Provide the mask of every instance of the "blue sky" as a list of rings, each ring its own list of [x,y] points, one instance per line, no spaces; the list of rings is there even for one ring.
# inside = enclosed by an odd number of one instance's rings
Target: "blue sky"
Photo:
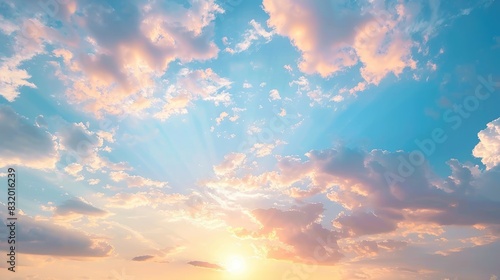
[[[14,167],[18,171],[19,249],[24,259],[14,277],[3,263],[0,275],[14,279],[69,279],[73,277],[123,279],[125,274],[135,279],[245,279],[375,279],[409,279],[497,279],[500,273],[492,255],[498,252],[500,225],[500,141],[499,6],[498,1],[369,1],[241,0],[94,1],[0,1],[0,179],[7,180],[7,168]],[[57,267],[75,267],[74,272],[52,270],[54,259]],[[474,260],[466,269],[455,266],[466,259]],[[6,219],[4,195],[0,215]],[[0,239],[2,253],[8,244]]]

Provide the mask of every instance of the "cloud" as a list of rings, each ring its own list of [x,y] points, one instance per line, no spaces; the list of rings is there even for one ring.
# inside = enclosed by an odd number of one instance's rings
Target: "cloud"
[[[74,215],[83,216],[92,216],[96,217],[105,216],[109,213],[105,211],[91,205],[80,198],[73,198],[65,201],[55,209],[54,214],[57,216],[70,216]]]
[[[133,258],[132,257],[132,261],[147,261],[155,258],[154,256],[150,255],[143,255],[141,256],[137,256]]]
[[[43,128],[47,128],[48,126],[48,125],[43,115],[38,115],[40,116],[37,116],[35,120],[36,126]]]
[[[102,146],[102,139],[89,130],[83,123],[73,123],[62,128],[57,134],[60,139],[61,150],[76,152],[83,157],[87,157],[95,151],[98,147]]]
[[[116,208],[121,208],[130,209],[138,207],[147,205],[150,203],[150,199],[146,194],[140,193],[129,194],[127,193],[119,193],[109,198],[109,207]]]
[[[409,159],[409,154],[401,152],[392,153],[378,150],[367,152],[343,148],[330,150],[312,151],[307,154],[309,160],[301,163],[283,159],[280,165],[282,173],[288,183],[298,181],[305,177],[309,177],[312,182],[309,188],[318,192],[326,192],[329,199],[338,203],[352,212],[345,216],[341,215],[337,220],[342,226],[356,234],[374,234],[394,230],[396,223],[404,220],[422,223],[435,223],[441,225],[470,225],[485,224],[498,225],[500,221],[493,213],[500,208],[500,202],[491,197],[475,195],[473,189],[477,193],[488,191],[491,187],[486,179],[497,174],[492,172],[478,173],[465,166],[461,165],[456,161],[450,161],[449,165],[453,168],[450,180],[443,180],[436,182],[429,167],[425,164],[415,167],[411,175],[401,180],[390,180],[389,174],[396,175],[401,166]],[[304,195],[312,195],[305,191]]]
[[[270,91],[269,95],[272,101],[273,100],[277,100],[281,99],[280,95],[278,91],[279,90],[274,89]]]
[[[338,232],[328,230],[322,227],[320,223],[322,213],[324,209],[322,204],[309,204],[297,207],[285,211],[274,208],[266,209],[257,209],[252,211],[252,215],[260,225],[260,229],[256,231],[240,231],[238,235],[240,237],[250,236],[254,238],[276,239],[283,245],[268,245],[268,257],[276,259],[289,260],[307,263],[313,262],[323,264],[335,264],[344,256],[340,253],[337,241],[340,236]]]
[[[397,224],[394,220],[384,217],[378,216],[372,213],[356,212],[349,215],[337,217],[335,220],[335,223],[339,224],[342,229],[347,230],[354,236],[369,235],[391,232],[397,228]]]
[[[239,174],[230,173],[222,175],[215,179],[204,182],[207,187],[223,190],[227,189],[252,190],[274,190],[297,199],[304,199],[321,194],[345,209],[332,221],[334,227],[343,235],[353,237],[395,233],[401,230],[425,232],[418,228],[436,229],[435,227],[450,225],[491,227],[500,225],[500,218],[494,214],[500,210],[497,183],[500,177],[500,171],[498,167],[483,172],[476,167],[464,165],[454,159],[448,162],[452,172],[448,178],[439,178],[425,162],[420,165],[411,167],[411,174],[405,175],[397,170],[406,170],[410,154],[402,151],[392,152],[378,150],[366,151],[339,146],[328,150],[313,150],[305,154],[305,158],[293,157],[277,157],[277,170],[260,173],[252,172],[245,166],[239,167]],[[268,211],[255,218],[288,215],[281,210],[276,209]],[[291,216],[300,216],[300,210],[293,210]]]
[[[421,278],[424,273],[428,276],[434,279],[452,279],[457,275],[465,279],[487,279],[498,271],[498,265],[495,257],[500,247],[500,242],[494,242],[494,243],[486,245],[461,248],[457,250],[450,251],[445,255],[437,253],[422,253],[420,248],[413,247],[410,243],[404,250],[397,251],[384,256],[383,261],[377,260],[370,262],[379,264],[388,263],[395,267],[406,267],[420,272],[416,277]],[[467,263],[467,266],[457,266],[456,263]],[[431,246],[436,247],[437,243],[432,243]],[[477,268],[477,270],[470,270],[471,267]],[[401,277],[395,277],[396,280]]]
[[[26,70],[15,67],[10,66],[3,62],[0,66],[0,72],[2,73],[2,77],[0,81],[0,87],[3,89],[0,94],[8,101],[12,102],[16,99],[19,94],[19,88],[24,87],[36,88],[36,85],[28,81],[31,77]]]
[[[98,152],[109,150],[108,148],[103,146],[104,140],[105,138],[108,142],[112,136],[112,133],[95,132],[91,131],[86,125],[80,122],[63,125],[56,134],[59,145],[59,149],[63,152],[61,158],[62,159],[61,164],[65,164],[67,165],[64,169],[66,172],[74,176],[78,176],[79,180],[83,180],[82,176],[77,174],[85,167],[90,172],[95,172],[98,170],[106,169],[115,170],[123,170],[130,169],[126,163],[122,162],[117,163],[111,162],[106,158],[100,156]]]
[[[57,28],[38,19],[36,8],[22,8],[18,17],[10,18],[0,29],[15,40],[14,48],[15,53],[12,57],[0,64],[3,74],[0,83],[4,89],[1,94],[10,101],[15,100],[22,86],[37,87],[29,81],[30,74],[20,67],[21,62],[29,60],[38,54],[45,53],[45,45],[53,46],[53,54],[56,59],[56,76],[67,86],[66,95],[68,102],[101,118],[105,114],[135,114],[142,112],[156,104],[155,91],[160,78],[172,62],[179,61],[183,63],[208,60],[216,57],[219,50],[213,41],[214,31],[214,22],[216,15],[225,12],[212,0],[189,0],[187,5],[173,2],[136,2],[118,3],[97,1],[62,4],[57,4],[58,12],[54,17],[58,24]],[[20,34],[24,29],[30,30],[24,36]],[[29,28],[16,28],[25,24]]]
[[[250,148],[250,152],[254,152],[257,157],[263,157],[272,154],[273,150],[280,145],[283,145],[287,143],[285,142],[280,140],[276,140],[270,143],[256,143]]]
[[[325,93],[324,92],[322,88],[316,85],[315,87],[311,86],[310,82],[309,81],[305,76],[302,76],[297,79],[298,80],[294,80],[288,84],[291,87],[295,85],[298,87],[297,94],[300,95],[306,94],[309,99],[311,99],[311,103],[309,104],[312,108],[315,104],[323,104],[323,102],[328,100],[329,99],[329,95]]]
[[[131,188],[138,187],[153,187],[162,188],[167,186],[167,183],[165,182],[156,181],[136,175],[130,175],[127,173],[123,171],[117,171],[115,172],[111,172],[110,175],[111,180],[115,182],[119,182],[124,181],[127,185],[127,186]]]
[[[191,261],[187,263],[193,266],[199,267],[212,269],[217,270],[224,270],[224,268],[216,264],[211,263],[202,261]]]
[[[231,96],[226,90],[230,88],[232,82],[225,78],[223,78],[216,74],[213,70],[209,68],[202,70],[192,70],[185,68],[178,72],[175,83],[168,86],[167,92],[163,101],[163,106],[161,110],[153,116],[164,121],[173,115],[185,114],[187,113],[187,109],[192,102],[199,100],[210,101],[217,105],[222,104],[228,106],[231,102]]]
[[[343,251],[349,252],[351,251],[362,257],[373,257],[383,252],[391,252],[402,249],[408,245],[408,243],[403,241],[389,240],[382,241],[368,240],[361,240],[363,241],[355,242],[347,246],[343,247]]]
[[[65,167],[64,170],[67,174],[74,176],[76,181],[80,181],[84,179],[84,177],[79,173],[83,170],[83,166],[77,163],[72,163]]]
[[[154,189],[152,190],[132,193],[118,193],[108,198],[108,206],[113,208],[117,208],[132,209],[138,207],[145,206],[149,206],[155,208],[161,205],[165,205],[176,204],[183,201],[187,200],[186,196],[176,193],[167,194],[167,193]]]
[[[88,184],[91,185],[95,185],[99,184],[100,180],[101,179],[91,179],[87,180]]]
[[[265,44],[271,41],[275,31],[266,31],[259,23],[252,19],[249,24],[253,27],[245,31],[243,36],[244,40],[236,45],[234,49],[228,47],[224,50],[232,54],[239,53],[248,50],[252,44],[260,39],[265,39]]]
[[[9,35],[19,29],[16,25],[8,21],[2,16],[0,16],[0,32],[1,32],[6,35]]]
[[[3,131],[0,135],[0,167],[19,165],[37,169],[54,169],[58,158],[58,152],[52,135],[43,128],[30,124],[26,118],[18,114],[11,108],[7,106],[0,106],[0,131]]]
[[[263,0],[264,10],[269,14],[268,26],[275,29],[277,34],[288,37],[302,54],[302,59],[299,65],[301,71],[308,74],[318,73],[322,76],[326,77],[361,63],[360,74],[367,83],[376,84],[389,73],[400,74],[406,68],[416,68],[416,62],[412,59],[411,48],[415,45],[407,32],[409,26],[414,23],[409,21],[415,15],[409,15],[403,4],[389,7],[388,12],[379,1],[371,1],[355,7],[343,5],[334,1],[319,1],[319,2],[295,0],[284,3],[277,0]]]
[[[480,140],[473,150],[473,155],[478,158],[481,158],[482,162],[489,170],[500,163],[500,118],[499,118],[487,124],[487,128],[483,130],[478,133],[479,140]]]
[[[246,155],[241,153],[230,153],[224,157],[224,161],[220,164],[216,166],[214,166],[214,171],[216,175],[221,176],[230,174],[235,172],[244,162],[246,158]]]
[[[30,60],[37,55],[44,53],[44,49],[43,38],[50,38],[49,33],[49,29],[45,26],[37,19],[24,19],[19,22],[9,22],[2,17],[2,23],[0,28],[3,32],[11,37],[13,42],[13,55],[9,57],[5,57],[0,63],[0,71],[2,74],[0,78],[0,95],[4,97],[7,101],[12,102],[17,98],[20,93],[20,89],[23,87],[37,88],[36,85],[28,81],[32,76],[24,69],[22,69],[22,63]]]
[[[217,125],[221,125],[220,124],[225,118],[229,116],[230,115],[226,112],[222,112],[216,120]]]
[[[18,248],[19,252],[26,254],[44,255],[64,257],[109,257],[113,251],[113,247],[105,241],[91,237],[83,232],[59,226],[47,220],[37,220],[27,216],[22,216],[22,226],[16,228],[17,232],[16,237],[18,242],[23,245]],[[2,230],[5,234],[6,225],[2,225]],[[6,243],[1,246],[6,246]]]

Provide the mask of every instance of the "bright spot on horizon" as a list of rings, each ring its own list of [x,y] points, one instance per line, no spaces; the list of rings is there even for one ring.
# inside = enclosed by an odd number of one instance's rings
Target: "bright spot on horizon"
[[[234,274],[241,274],[245,272],[246,270],[246,263],[244,259],[242,257],[238,256],[232,256],[234,257],[230,257],[227,261],[225,267],[228,272]]]

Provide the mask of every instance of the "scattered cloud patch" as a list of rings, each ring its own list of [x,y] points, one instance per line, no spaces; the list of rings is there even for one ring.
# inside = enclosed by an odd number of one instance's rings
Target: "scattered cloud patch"
[[[224,268],[222,266],[215,264],[207,262],[201,261],[191,261],[187,263],[189,264],[196,267],[206,268],[210,269],[219,270],[224,270]]]

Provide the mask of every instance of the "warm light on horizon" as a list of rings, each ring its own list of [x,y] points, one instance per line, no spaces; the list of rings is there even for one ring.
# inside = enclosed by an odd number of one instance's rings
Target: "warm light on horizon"
[[[228,272],[232,274],[242,274],[246,272],[247,270],[247,264],[245,260],[245,259],[240,256],[233,256],[229,258],[228,258],[226,262],[225,267]]]

